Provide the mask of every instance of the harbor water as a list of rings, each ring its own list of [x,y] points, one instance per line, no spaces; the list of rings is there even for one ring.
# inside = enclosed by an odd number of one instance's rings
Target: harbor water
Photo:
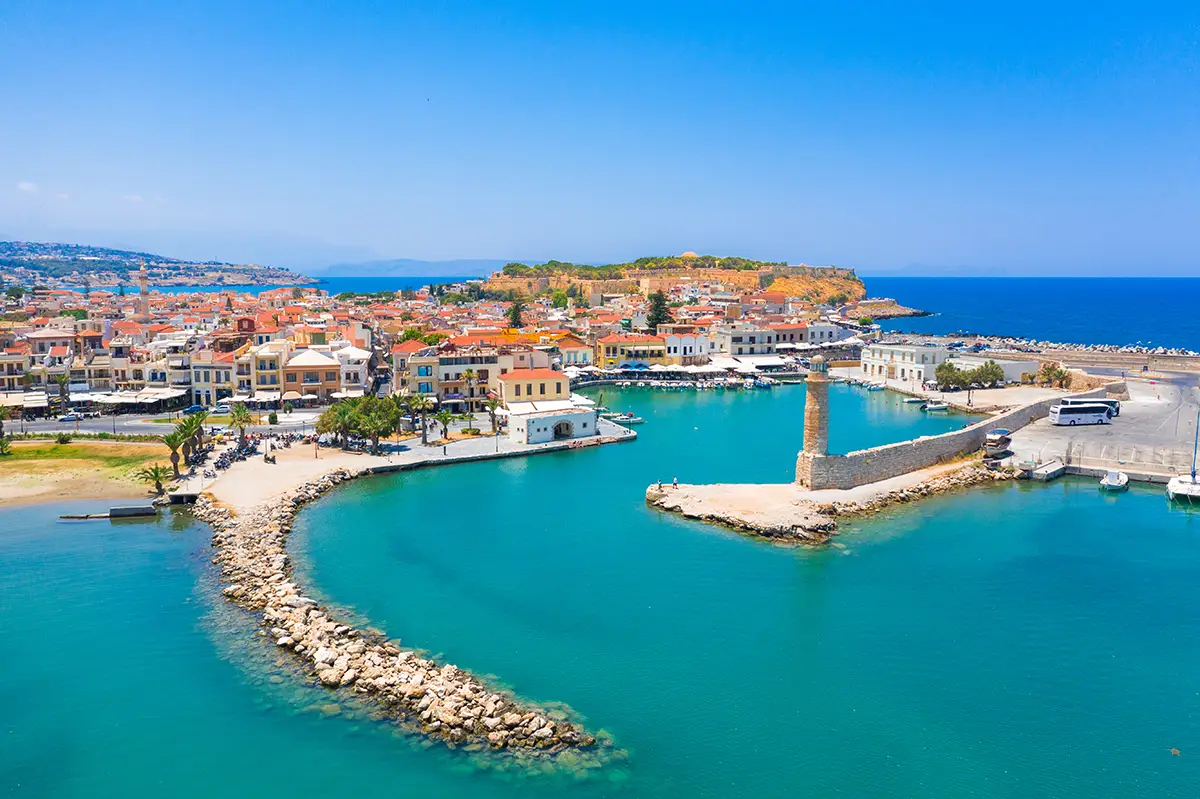
[[[322,596],[402,639],[541,702],[564,702],[592,728],[610,731],[622,758],[595,772],[546,774],[486,767],[504,755],[447,751],[368,719],[334,694],[302,686],[247,616],[222,602],[209,559],[208,530],[184,512],[153,522],[59,522],[59,513],[99,509],[99,502],[0,509],[0,624],[8,657],[0,661],[0,791],[13,796],[60,797],[342,796],[361,791],[448,797],[895,797],[1191,797],[1200,779],[1200,702],[1195,676],[1200,657],[1200,516],[1168,506],[1159,487],[1139,487],[1110,498],[1085,479],[979,488],[906,506],[844,528],[834,548],[782,548],[648,509],[641,494],[652,479],[786,481],[799,444],[801,387],[758,392],[669,394],[605,389],[605,404],[647,418],[633,443],[512,460],[461,465],[352,481],[301,512],[292,544],[301,576]],[[929,418],[892,395],[834,387],[832,446],[840,452],[960,425],[964,417]]]

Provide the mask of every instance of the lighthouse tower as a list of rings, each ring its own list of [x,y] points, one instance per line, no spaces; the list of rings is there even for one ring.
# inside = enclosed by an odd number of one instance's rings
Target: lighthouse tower
[[[138,274],[138,279],[139,293],[137,306],[138,310],[135,321],[142,323],[148,323],[150,320],[149,303],[148,280],[148,274],[144,262]]]
[[[806,382],[806,401],[804,415],[804,452],[813,455],[826,455],[828,450],[828,385],[827,365],[823,356],[817,355],[811,359]]]

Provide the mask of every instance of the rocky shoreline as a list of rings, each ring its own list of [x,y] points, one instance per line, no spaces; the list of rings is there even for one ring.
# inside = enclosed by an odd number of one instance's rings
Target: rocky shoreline
[[[978,462],[969,462],[962,466],[906,487],[878,494],[866,500],[820,503],[804,497],[807,492],[795,486],[665,486],[651,485],[646,492],[646,501],[652,507],[688,518],[716,524],[778,544],[789,545],[825,545],[838,531],[838,519],[871,515],[893,505],[910,502],[970,486],[1016,479],[1016,473],[1008,469],[990,470]],[[741,495],[736,503],[723,496],[715,499],[712,494],[729,493],[728,489],[738,489]],[[757,501],[747,502],[747,495],[755,495]]]
[[[523,757],[552,757],[572,749],[572,766],[598,767],[612,741],[599,739],[575,727],[561,711],[543,711],[487,686],[478,678],[450,664],[440,664],[413,651],[403,649],[376,632],[358,629],[337,619],[334,612],[305,595],[292,578],[292,567],[285,545],[296,511],[334,486],[357,476],[344,468],[303,485],[284,496],[238,515],[202,495],[194,507],[195,516],[213,526],[214,563],[220,567],[226,600],[260,615],[260,622],[277,646],[297,657],[309,678],[333,692],[346,692],[378,704],[389,718],[453,748],[506,750]]]

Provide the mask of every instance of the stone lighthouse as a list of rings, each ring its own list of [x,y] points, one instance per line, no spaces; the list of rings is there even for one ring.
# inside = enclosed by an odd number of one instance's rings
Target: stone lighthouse
[[[138,278],[139,294],[137,304],[137,313],[134,320],[141,323],[146,323],[150,322],[149,301],[148,275],[144,262],[138,274]]]
[[[828,385],[827,365],[823,356],[817,355],[811,359],[806,382],[807,394],[804,415],[804,434],[803,449],[806,454],[826,456],[828,449]]]

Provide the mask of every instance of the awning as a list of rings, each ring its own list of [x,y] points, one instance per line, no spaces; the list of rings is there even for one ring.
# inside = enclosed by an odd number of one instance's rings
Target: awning
[[[250,401],[257,402],[271,402],[280,400],[281,396],[280,391],[259,391],[254,394]]]
[[[48,407],[48,398],[46,394],[38,392],[31,393],[26,393],[23,397],[23,403],[24,407],[29,408]]]
[[[301,397],[302,400],[314,400],[319,399],[318,395],[309,393],[304,394]]]
[[[294,391],[289,391],[282,394],[282,399],[285,401],[299,400],[302,399],[302,395],[298,392]]]
[[[570,396],[570,400],[573,405],[583,407],[590,407],[596,404],[594,401],[587,397],[573,393]]]
[[[749,364],[759,367],[781,367],[786,366],[786,362],[782,359],[775,355],[765,355],[755,355],[737,356],[737,360],[742,363]]]
[[[723,356],[713,356],[711,359],[711,365],[718,367],[722,370],[735,369],[739,366],[739,361],[738,361],[731,357]]]
[[[250,396],[245,394],[238,394],[233,396],[228,399],[229,402],[240,403],[246,402],[250,400]]]
[[[11,393],[9,394],[0,394],[0,407],[15,407],[24,405],[24,393]]]

